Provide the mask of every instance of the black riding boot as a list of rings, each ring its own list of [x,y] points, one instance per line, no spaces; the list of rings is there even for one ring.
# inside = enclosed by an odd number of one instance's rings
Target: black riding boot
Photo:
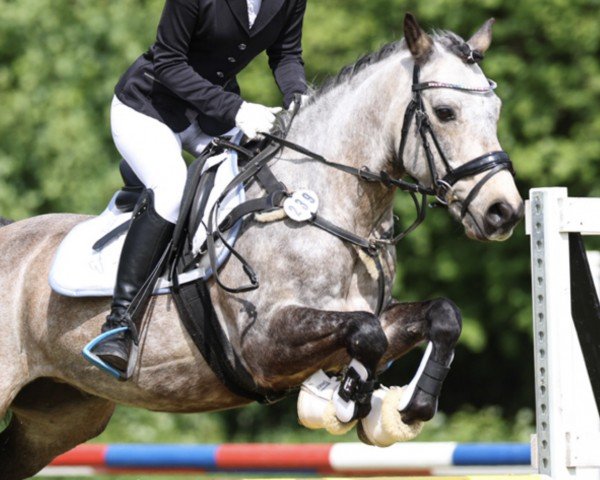
[[[106,322],[102,327],[102,332],[125,326],[130,326],[130,321],[127,310],[135,296],[158,263],[172,237],[174,225],[157,214],[154,208],[154,199],[152,190],[145,190],[133,214],[132,222],[126,237],[120,258],[116,284],[110,313]],[[127,368],[132,339],[131,331],[125,331],[107,339],[94,349],[94,353],[104,361],[120,371],[125,372]]]

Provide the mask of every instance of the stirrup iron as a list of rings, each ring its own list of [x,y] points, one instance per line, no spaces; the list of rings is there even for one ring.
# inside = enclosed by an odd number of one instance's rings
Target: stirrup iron
[[[138,344],[131,338],[131,344],[128,362],[127,371],[123,372],[113,367],[96,355],[93,350],[99,345],[110,338],[121,333],[125,333],[131,329],[127,326],[122,326],[102,333],[87,344],[82,351],[83,356],[88,362],[121,381],[125,381],[130,378],[137,363],[138,353]]]

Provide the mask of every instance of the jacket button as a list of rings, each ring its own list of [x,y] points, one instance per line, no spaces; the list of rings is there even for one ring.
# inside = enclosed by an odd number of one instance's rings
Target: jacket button
[[[243,43],[242,43],[238,45],[238,49],[242,51],[246,49],[247,47],[247,45]]]
[[[231,63],[236,63],[236,59],[233,57],[228,57],[228,61]]]
[[[220,78],[224,78],[224,73],[221,71],[217,71],[216,74],[217,77]]]

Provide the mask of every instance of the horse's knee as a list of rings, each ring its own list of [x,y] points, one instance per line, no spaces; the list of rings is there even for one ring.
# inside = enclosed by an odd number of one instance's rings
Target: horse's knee
[[[369,368],[374,370],[376,366],[388,347],[388,342],[385,334],[377,317],[370,313],[366,312],[351,312],[352,316],[348,324],[347,350],[351,357],[355,358]]]
[[[450,345],[455,345],[459,339],[462,329],[462,317],[460,311],[454,302],[445,298],[441,298],[432,301],[427,312],[427,317],[429,325],[429,338],[432,342]]]

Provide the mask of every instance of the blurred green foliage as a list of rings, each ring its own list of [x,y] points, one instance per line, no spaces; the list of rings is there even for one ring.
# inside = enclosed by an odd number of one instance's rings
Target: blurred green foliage
[[[359,441],[354,430],[344,435],[333,437],[324,430],[312,431],[300,427],[292,428],[298,422],[295,413],[295,398],[284,402],[287,411],[282,422],[277,415],[261,416],[262,412],[271,408],[254,404],[240,410],[239,426],[234,433],[228,433],[222,418],[222,413],[188,414],[175,415],[118,407],[111,421],[110,427],[94,441],[106,443],[195,443],[248,442],[288,443],[297,442],[330,442],[334,441],[353,442]],[[528,442],[531,433],[532,413],[527,409],[519,410],[511,423],[502,421],[502,408],[497,406],[491,406],[480,409],[469,407],[451,415],[440,413],[425,425],[418,441],[451,441],[466,442],[475,440],[483,442],[500,441]]]
[[[305,18],[304,48],[308,79],[317,84],[359,56],[401,36],[403,13],[413,11],[424,27],[450,29],[468,38],[488,17],[495,17],[494,43],[482,64],[487,74],[499,83],[497,92],[504,102],[499,131],[500,140],[515,162],[519,187],[524,197],[532,186],[565,185],[573,196],[600,196],[600,57],[599,0],[523,0],[517,3],[498,0],[311,0]],[[99,213],[120,183],[117,167],[119,158],[110,138],[108,115],[113,86],[126,67],[151,44],[164,0],[0,0],[0,211],[1,215],[18,218],[49,212]],[[427,222],[398,246],[399,269],[393,294],[401,300],[418,300],[444,295],[456,302],[464,314],[464,332],[440,406],[446,412],[463,410],[460,414],[435,420],[431,438],[473,439],[523,438],[524,408],[533,408],[533,391],[528,240],[521,226],[510,240],[502,244],[473,243],[465,238],[460,227],[442,211],[433,210]],[[103,438],[110,440],[168,441],[283,440],[296,421],[292,401],[269,407],[254,407],[211,415],[174,417],[122,409]],[[241,75],[240,82],[246,99],[274,105],[281,100],[262,55]],[[387,372],[383,381],[389,383],[409,379],[420,357],[414,352]],[[396,202],[396,212],[405,223],[413,213],[409,200],[399,193]],[[295,438],[318,440],[320,434],[295,430]],[[471,412],[469,405],[480,408],[490,405],[500,406]],[[502,423],[501,418],[510,418],[511,426]]]

